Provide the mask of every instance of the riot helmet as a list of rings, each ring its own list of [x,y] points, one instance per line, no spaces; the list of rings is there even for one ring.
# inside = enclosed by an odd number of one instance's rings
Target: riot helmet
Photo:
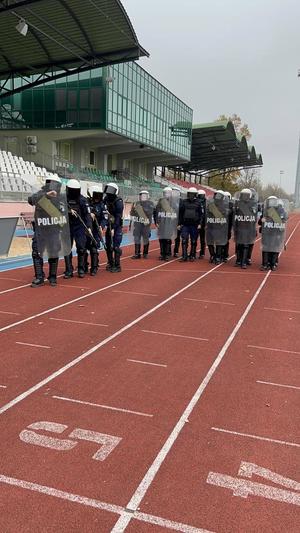
[[[59,193],[61,189],[62,184],[61,180],[57,174],[48,174],[50,175],[46,176],[45,185],[45,190],[50,191],[54,191],[57,193]]]
[[[92,201],[96,202],[96,203],[100,202],[103,198],[103,184],[101,183],[99,184],[93,185],[88,188],[88,195]]]
[[[200,200],[204,200],[206,197],[206,192],[203,190],[201,189],[197,191],[198,197]]]
[[[232,199],[232,196],[230,192],[228,191],[224,191],[224,196],[228,197],[229,201],[233,200]]]
[[[172,195],[172,188],[170,187],[165,187],[163,190],[163,197],[169,199]]]
[[[79,181],[75,179],[70,179],[67,183],[66,189],[67,193],[67,198],[70,200],[76,200],[79,198],[81,191],[81,185]]]
[[[189,200],[193,200],[197,198],[197,192],[198,194],[197,188],[193,187],[189,187],[187,191],[187,199]]]
[[[145,202],[145,201],[149,200],[150,194],[149,196],[149,191],[145,190],[141,190],[139,193],[139,197],[141,202]]]
[[[108,202],[112,202],[116,199],[119,192],[119,188],[117,184],[113,182],[109,182],[111,183],[106,184],[104,188],[104,194],[105,194],[108,201]]]
[[[279,201],[277,197],[275,196],[269,196],[266,200],[266,206],[267,208],[271,208],[274,207],[274,208],[278,207],[279,203]]]
[[[245,202],[249,202],[251,200],[252,196],[252,191],[249,189],[247,188],[245,188],[241,190],[239,200]]]

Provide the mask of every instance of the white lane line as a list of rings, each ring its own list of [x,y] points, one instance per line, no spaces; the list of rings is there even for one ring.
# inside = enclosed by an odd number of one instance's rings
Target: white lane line
[[[2,277],[0,277],[1,282],[2,280],[7,281],[5,280],[12,281],[22,282],[22,280],[14,278]]]
[[[183,335],[177,334],[168,333],[164,332],[160,332],[149,330],[140,330],[145,333],[149,333],[159,335],[169,336],[195,340],[204,341],[209,341],[209,339]]]
[[[27,283],[29,284],[22,285],[12,288],[6,290],[0,291],[0,295],[3,294],[17,290],[22,289],[20,288],[30,287],[31,283]],[[25,265],[22,267],[17,267],[17,269],[22,268],[32,268],[32,265]],[[121,257],[121,261],[123,261],[130,258],[132,256]],[[12,270],[13,269],[7,269],[5,270],[0,270],[0,273]],[[159,249],[160,248],[155,248],[151,250],[148,252],[150,253]],[[101,262],[99,266],[105,266],[106,264],[106,262],[102,263]],[[64,274],[63,273],[58,276],[58,278],[64,277],[63,276]],[[123,247],[124,248],[128,246],[132,246],[132,244],[128,244]],[[74,274],[76,271],[77,270],[74,270]]]
[[[145,293],[129,291],[114,290],[113,293],[118,293],[134,295],[149,296],[153,297],[157,297],[160,295],[155,294]]]
[[[263,384],[267,385],[280,387],[285,388],[300,390],[300,387],[296,386],[289,385],[276,383],[272,382],[268,382],[259,380],[255,381],[260,384]]]
[[[15,312],[1,311],[0,312],[2,314],[16,315],[20,315],[20,313]]]
[[[133,513],[127,510],[123,507],[111,504],[94,499],[63,491],[47,486],[41,485],[27,481],[9,477],[4,475],[0,475],[0,482],[8,485],[18,487],[22,489],[29,490],[78,504],[89,507],[113,513],[119,515],[123,513],[128,513],[134,519],[143,522],[160,526],[169,529],[186,533],[214,533],[204,529],[198,528],[149,514],[138,512]]]
[[[28,317],[22,320],[8,325],[4,327],[0,328],[0,332],[2,332],[24,323],[25,323],[39,317],[45,315],[62,308],[90,297],[117,286],[125,283],[130,280],[135,279],[143,275],[161,268],[165,265],[161,264],[156,266],[134,275],[96,290],[73,299],[51,308],[49,308],[41,312],[34,315]],[[171,261],[178,261],[175,259]]]
[[[126,360],[130,362],[137,363],[147,365],[162,367],[167,368],[167,365],[165,364],[161,364],[155,363],[144,361],[129,359]]]
[[[252,345],[247,345],[248,348],[250,348],[262,350],[273,351],[277,352],[293,354],[300,355],[300,352],[294,351],[286,350],[275,348],[262,346]]]
[[[233,303],[217,301],[206,300],[200,299],[188,298],[184,298],[184,300],[191,301],[207,303],[215,304],[220,305],[218,304],[225,305],[234,306],[237,304]]]
[[[70,323],[82,324],[87,325],[97,326],[104,327],[108,327],[108,325],[106,324],[93,323],[81,321],[79,321],[68,319],[55,318],[50,317],[49,320],[60,321]]]
[[[268,310],[277,312],[281,312],[294,313],[300,314],[300,310],[295,310],[283,309],[267,307],[264,307],[264,310]]]
[[[19,395],[6,404],[0,407],[0,415],[8,410],[53,380],[91,355],[99,349],[131,328],[171,301],[186,290],[193,286],[212,272],[213,271],[209,270],[164,300],[147,311],[131,322],[124,326],[108,337],[104,339],[97,344],[68,363]],[[213,268],[216,269],[222,266],[218,265]]]
[[[135,415],[147,417],[153,417],[153,415],[151,414],[144,413],[117,407],[94,403],[80,400],[71,398],[64,397],[53,395],[52,398],[55,399],[74,403],[91,406],[93,407],[97,407],[109,410],[111,410]]]
[[[8,387],[4,385],[0,385],[0,388],[6,389]]]
[[[74,288],[84,290],[91,290],[91,288],[86,286],[86,287],[74,285],[64,284],[59,283],[58,287]]]
[[[49,346],[41,345],[28,343],[16,341],[15,343],[19,345],[23,345],[26,346],[42,348],[48,349],[52,348]]]
[[[155,477],[181,432],[203,393],[220,364],[229,348],[247,317],[268,279],[271,272],[270,270],[265,276],[241,317],[220,351],[214,362],[181,416],[172,431],[143,478],[126,507],[126,509],[136,510],[139,506],[152,483]],[[120,533],[124,531],[130,522],[132,518],[123,512],[110,533]],[[291,234],[287,242],[290,240],[300,223],[299,221]]]
[[[281,440],[275,439],[270,438],[256,435],[239,432],[228,430],[223,428],[219,428],[213,427],[211,429],[218,432],[230,434],[254,439],[258,440],[265,441],[288,446],[296,447],[300,448],[300,444]]]

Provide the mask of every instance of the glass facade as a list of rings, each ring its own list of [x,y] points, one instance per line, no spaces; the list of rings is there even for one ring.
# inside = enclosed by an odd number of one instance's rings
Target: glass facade
[[[0,129],[97,129],[106,129],[146,145],[186,160],[190,159],[191,150],[192,110],[163,86],[136,63],[130,62],[69,76],[56,81],[45,83],[39,87],[27,89],[20,93],[2,100],[0,111]],[[24,83],[20,79],[15,81],[15,85]]]
[[[107,84],[107,114],[106,125],[107,129],[150,146],[189,160],[191,151],[192,110],[137,64],[133,62],[115,65],[110,68],[113,81]]]

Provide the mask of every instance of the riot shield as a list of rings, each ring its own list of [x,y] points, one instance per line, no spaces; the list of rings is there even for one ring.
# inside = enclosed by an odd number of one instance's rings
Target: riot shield
[[[158,232],[158,238],[161,239],[171,240],[175,239],[177,235],[177,231],[179,210],[179,204],[180,200],[177,194],[173,195],[172,192],[169,196],[164,196],[158,200],[155,210],[155,221],[157,226]]]
[[[229,210],[229,202],[228,197],[224,197],[221,199],[211,198],[207,200],[206,211],[206,239],[207,245],[225,245],[228,240]]]
[[[284,200],[276,199],[271,201],[267,199],[264,204],[262,223],[262,252],[273,252],[280,253],[283,249],[285,245],[286,235],[286,225],[288,218],[288,213],[287,209],[288,207]]]
[[[251,199],[247,201],[240,199],[237,200],[234,209],[233,223],[234,231],[234,236],[236,244],[242,244],[247,245],[255,243],[256,233],[257,214],[258,208],[258,204],[256,195],[253,195]]]
[[[53,191],[47,192],[44,188],[34,195],[35,199],[34,201],[35,209],[34,217],[35,235],[37,243],[37,247],[40,255],[46,258],[56,258],[69,255],[71,251],[70,232],[69,226],[68,209],[66,194],[63,188],[58,192]]]
[[[128,230],[130,241],[137,245],[143,244],[147,245],[151,236],[151,227],[154,222],[154,204],[149,195],[149,194],[142,193],[133,199],[133,202],[129,214],[129,232]]]

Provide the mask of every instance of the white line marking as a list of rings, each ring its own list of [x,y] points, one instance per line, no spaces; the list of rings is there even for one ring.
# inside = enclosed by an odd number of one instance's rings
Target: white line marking
[[[135,363],[139,363],[141,364],[155,366],[167,368],[167,365],[165,364],[161,364],[149,362],[137,360],[129,359],[127,359],[127,361]]]
[[[65,307],[72,304],[95,295],[131,280],[139,277],[147,273],[152,272],[163,267],[165,264],[161,264],[144,271],[106,286],[84,295],[78,297],[51,308],[49,308],[41,312],[26,318],[20,321],[13,323],[2,328],[0,328],[0,332],[7,330],[24,323],[57,310]],[[176,259],[171,261],[178,261]]]
[[[55,318],[50,317],[49,320],[60,321],[70,323],[82,324],[95,326],[108,327],[108,325],[106,324],[93,323],[81,321],[72,320],[68,319]]]
[[[264,307],[264,310],[268,310],[278,312],[296,313],[299,313],[300,315],[300,311],[298,310],[281,309],[276,308]]]
[[[251,348],[258,349],[262,350],[273,351],[277,352],[293,354],[300,355],[300,352],[287,350],[262,346],[253,345],[249,345],[246,347]]]
[[[148,330],[141,330],[142,332],[147,333],[155,334],[160,335],[176,337],[190,339],[202,341],[209,341],[209,339],[205,338],[200,338],[196,337],[170,333],[160,332]]]
[[[159,296],[157,294],[143,293],[139,292],[127,291],[114,290],[113,293],[120,293],[133,295],[150,296],[155,297]]]
[[[58,287],[74,288],[84,290],[91,290],[91,288],[90,287],[76,286],[78,285],[63,284],[59,283]]]
[[[51,374],[47,377],[19,395],[0,408],[0,415],[8,410],[53,380],[91,355],[99,349],[146,318],[181,294],[188,289],[210,274],[212,270],[206,272],[191,282],[181,289],[177,291],[167,298],[147,311],[131,322],[124,326],[108,337],[103,340],[59,369]],[[222,266],[218,265],[213,268],[216,269]]]
[[[14,278],[8,278],[10,277],[5,278],[7,277],[1,278],[0,276],[0,280],[4,280],[4,281],[8,280],[9,281],[13,281],[22,282],[22,280]]]
[[[22,285],[9,289],[1,291],[0,290],[0,295],[3,294],[23,288],[30,287],[31,283],[23,285]],[[23,265],[25,266],[17,267],[17,269],[22,268],[32,268],[32,265]],[[0,273],[8,271],[15,270],[16,269],[3,269],[5,270],[0,270]],[[131,257],[130,255],[125,257],[121,258],[121,261],[123,261],[130,258]],[[106,265],[106,262],[102,263],[101,262],[99,266],[103,266]],[[150,253],[154,251],[159,249],[157,248],[153,249],[148,252]],[[128,246],[132,246],[132,244],[128,244],[123,247],[124,248]],[[63,277],[63,273],[58,276],[58,278],[59,278]],[[74,270],[75,274],[76,270]],[[66,286],[68,285],[63,285]]]
[[[16,341],[15,343],[19,345],[23,345],[26,346],[42,348],[48,349],[52,348],[49,346],[41,345],[28,343]]]
[[[137,512],[133,513],[120,506],[114,504],[110,504],[94,499],[63,491],[50,487],[41,485],[27,481],[9,477],[4,475],[0,475],[0,482],[5,484],[40,493],[67,501],[71,502],[120,515],[123,513],[128,513],[134,519],[143,522],[185,533],[214,533],[207,530],[198,528],[145,513]]]
[[[136,510],[140,504],[152,483],[161,466],[185,425],[185,424],[217,369],[225,355],[227,351],[247,317],[268,279],[272,271],[269,271],[265,276],[241,317],[220,351],[205,377],[199,386],[194,395],[169,436],[142,480],[125,508]],[[132,517],[122,514],[110,533],[119,533],[124,532]],[[289,237],[288,242],[294,234],[300,223],[299,221]],[[214,271],[218,266],[207,273]],[[194,283],[193,281],[188,287],[192,286]]]
[[[16,315],[20,315],[20,313],[15,312],[1,311],[0,312],[2,314]]]
[[[119,408],[111,406],[93,403],[91,402],[83,401],[75,399],[64,397],[54,395],[52,398],[55,399],[70,402],[86,405],[94,407],[97,407],[109,410],[117,411],[147,417],[153,417],[153,415],[151,414],[144,413],[126,409],[122,408]]]
[[[295,443],[266,437],[258,436],[256,435],[239,432],[228,430],[223,428],[219,428],[213,427],[211,429],[215,431],[234,435],[239,436],[251,438],[253,439],[265,441],[288,446],[296,447],[300,448],[300,444]]]
[[[4,385],[0,385],[0,388],[6,389],[8,387]]]
[[[225,305],[233,306],[237,305],[235,303],[231,303],[218,301],[205,300],[201,299],[188,298],[184,298],[184,300],[191,301],[207,303],[215,304],[220,305],[218,304]]]
[[[258,380],[255,382],[262,384],[274,386],[280,387],[293,389],[300,390],[300,387],[296,386],[282,384],[270,382],[262,381]]]

